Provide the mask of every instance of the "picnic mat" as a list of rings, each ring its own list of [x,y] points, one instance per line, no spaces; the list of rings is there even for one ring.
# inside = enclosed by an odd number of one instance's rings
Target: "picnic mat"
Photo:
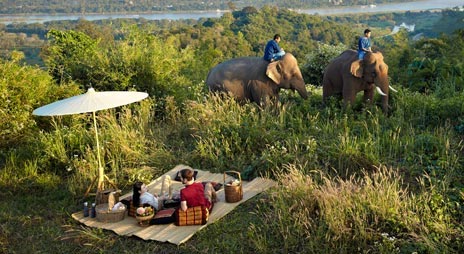
[[[96,218],[84,217],[82,212],[78,212],[71,215],[74,219],[90,227],[100,228],[114,231],[117,235],[136,236],[144,240],[154,240],[162,242],[169,242],[178,245],[184,243],[189,239],[198,231],[215,222],[230,212],[236,207],[254,196],[276,185],[275,181],[263,178],[256,178],[251,181],[242,181],[243,197],[241,201],[234,203],[225,203],[224,186],[217,192],[217,196],[220,202],[215,203],[214,207],[209,217],[208,223],[204,225],[186,226],[177,226],[172,223],[163,225],[153,225],[146,227],[139,226],[135,218],[126,215],[122,221],[110,223],[98,222]],[[206,171],[195,169],[198,173],[196,181],[212,181],[224,184],[224,173],[213,173]],[[184,165],[178,165],[164,175],[171,176],[173,189],[175,191],[183,188],[183,184],[174,180],[176,173],[185,167]],[[149,192],[159,194],[161,190],[162,181],[164,174],[147,185]],[[132,195],[132,191],[120,197],[120,200]],[[235,179],[233,176],[226,176],[226,182]]]

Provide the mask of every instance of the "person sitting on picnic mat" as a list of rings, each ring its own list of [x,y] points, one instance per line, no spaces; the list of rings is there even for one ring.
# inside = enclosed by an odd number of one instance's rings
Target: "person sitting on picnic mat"
[[[159,206],[158,205],[158,197],[148,192],[148,188],[147,187],[143,182],[139,181],[133,184],[133,195],[132,200],[134,207],[138,207],[142,205],[147,204],[151,205],[154,209],[158,210]]]
[[[187,168],[180,171],[182,184],[183,183],[186,187],[180,190],[180,201],[181,199],[180,207],[182,211],[186,211],[190,207],[202,206],[206,206],[210,212],[212,210],[214,201],[216,200],[216,194],[211,182],[206,182],[204,186],[201,182],[196,182],[193,176],[195,172],[191,169]]]

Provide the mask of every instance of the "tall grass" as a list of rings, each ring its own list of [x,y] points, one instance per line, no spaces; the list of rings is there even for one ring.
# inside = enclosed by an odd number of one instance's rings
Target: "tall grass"
[[[150,130],[152,103],[149,99],[140,103],[116,109],[97,112],[98,135],[101,146],[101,160],[106,173],[113,182],[123,187],[132,184],[136,179],[149,181],[166,169],[162,165],[171,157],[164,149],[162,140],[157,140]],[[61,118],[52,118],[52,130],[48,132],[42,131],[37,135],[36,146],[39,150],[35,153],[39,156],[42,168],[51,168],[46,170],[62,176],[69,176],[68,190],[76,195],[83,192],[97,176],[98,161],[96,148],[95,131],[91,124],[92,120],[90,114],[68,116],[68,121],[61,121]]]
[[[279,176],[280,187],[271,192],[268,199],[259,204],[258,209],[262,215],[261,220],[248,229],[252,240],[259,253],[337,253],[393,253],[401,250],[436,252],[454,252],[449,245],[458,234],[448,215],[446,202],[440,203],[439,186],[428,181],[427,177],[418,179],[422,189],[418,194],[411,193],[405,185],[399,171],[382,166],[371,172],[364,171],[357,176],[353,175],[348,179],[344,179],[317,171],[309,175],[303,175],[298,165],[287,165],[288,173]]]

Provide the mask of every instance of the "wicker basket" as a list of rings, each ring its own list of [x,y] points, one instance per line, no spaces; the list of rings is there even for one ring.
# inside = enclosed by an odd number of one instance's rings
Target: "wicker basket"
[[[106,202],[105,204],[101,204],[96,206],[96,219],[100,222],[110,223],[111,222],[117,222],[123,220],[125,216],[126,210],[124,206],[124,209],[119,209],[116,211],[109,211],[108,209],[108,205]]]
[[[224,186],[225,198],[226,202],[230,203],[234,203],[239,201],[243,199],[243,193],[241,176],[239,172],[235,171],[227,171],[225,172],[224,173]],[[226,183],[226,176],[228,173],[231,174],[236,174],[238,177],[238,185],[232,184],[232,182]]]
[[[136,215],[136,219],[138,224],[141,226],[148,226],[150,225],[150,221],[154,216],[154,212],[153,214],[145,216],[140,216]]]
[[[112,189],[108,189],[104,190],[98,190],[96,196],[96,203],[97,205],[101,204],[108,203],[109,194],[112,192],[116,192],[115,198],[115,202],[116,204],[119,200],[119,198],[121,191],[122,190]]]

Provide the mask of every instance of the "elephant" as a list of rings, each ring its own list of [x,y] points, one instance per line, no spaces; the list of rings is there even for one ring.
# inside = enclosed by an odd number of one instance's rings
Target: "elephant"
[[[211,92],[225,92],[230,94],[239,102],[254,102],[261,106],[267,105],[268,100],[273,100],[278,101],[280,89],[287,89],[296,90],[302,98],[307,99],[308,95],[303,78],[296,59],[291,53],[286,53],[280,60],[269,63],[269,62],[260,57],[243,57],[231,59],[214,66],[209,72],[205,83]]]
[[[365,55],[363,60],[358,60],[358,55],[356,50],[346,50],[328,64],[324,71],[323,80],[323,98],[324,102],[331,96],[338,95],[343,97],[345,106],[349,104],[353,105],[355,101],[357,92],[364,91],[364,102],[372,103],[374,95],[374,87],[382,97],[382,109],[384,113],[388,113],[388,108],[389,90],[396,92],[389,84],[388,73],[388,65],[384,62],[382,52],[369,52]]]

